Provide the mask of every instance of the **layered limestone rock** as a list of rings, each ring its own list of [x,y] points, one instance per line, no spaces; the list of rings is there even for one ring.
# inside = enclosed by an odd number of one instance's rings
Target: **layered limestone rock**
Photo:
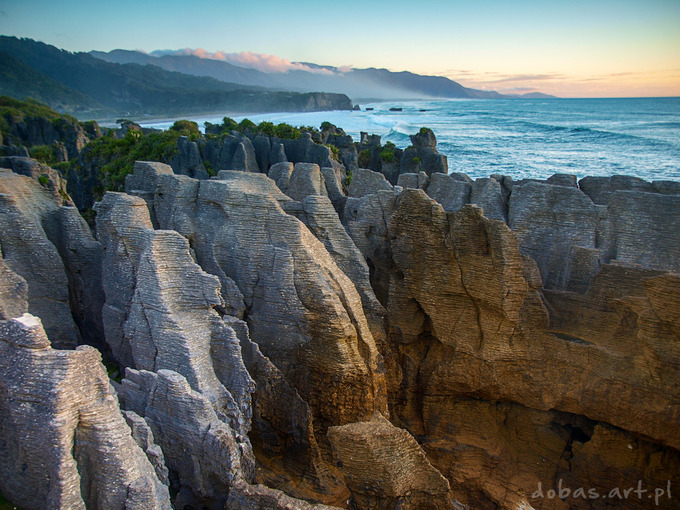
[[[291,484],[291,493],[337,502],[346,497],[346,490],[334,471],[322,458],[326,428],[331,425],[354,422],[369,417],[377,410],[387,412],[384,380],[372,330],[382,336],[384,311],[371,291],[367,266],[342,227],[328,198],[315,192],[298,202],[283,194],[272,180],[261,174],[221,171],[218,180],[196,181],[180,176],[159,173],[153,207],[160,226],[177,230],[189,239],[197,260],[205,270],[217,275],[220,280],[237,284],[231,295],[238,295],[243,307],[234,316],[246,319],[251,338],[259,345],[247,363],[261,387],[257,392],[254,412],[256,451],[262,453],[265,464],[278,456],[283,459],[268,466],[270,473],[293,473],[304,481]],[[272,394],[270,377],[297,405],[282,407]],[[364,314],[362,300],[369,306],[369,322]],[[359,292],[340,266],[358,282]],[[241,338],[242,345],[248,345],[251,340]]]
[[[89,346],[82,346],[73,351],[53,351],[39,318],[25,314],[18,318],[0,322],[0,453],[4,461],[0,464],[0,490],[15,504],[26,509],[51,508],[171,509],[168,489],[158,478],[151,463],[133,439],[118,406],[118,401],[111,387],[99,353]]]
[[[50,240],[46,231],[51,218],[60,214],[61,198],[57,200],[49,186],[45,187],[36,179],[14,173],[8,170],[0,169],[0,244],[5,265],[14,273],[24,279],[27,285],[28,312],[42,318],[46,330],[55,346],[64,347],[74,347],[80,342],[80,334],[72,318],[69,303],[69,283],[63,262],[56,247]]]
[[[178,477],[179,486],[189,490],[203,503],[225,502],[231,487],[239,480],[252,480],[254,465],[250,452],[244,449],[245,445],[237,441],[230,427],[219,418],[211,402],[201,393],[192,389],[186,378],[174,371],[162,369],[155,372],[127,369],[121,392],[126,408],[144,417],[164,455],[168,467],[173,475]]]
[[[483,409],[496,409],[501,402],[513,402],[521,419],[542,420],[546,424],[525,436],[539,449],[546,429],[555,429],[555,411],[567,413],[572,417],[561,425],[564,438],[582,419],[596,427],[620,429],[620,442],[645,440],[645,455],[636,469],[649,473],[658,460],[651,452],[672,460],[678,456],[677,396],[680,380],[677,369],[678,276],[660,269],[645,269],[616,263],[592,265],[589,244],[594,241],[600,212],[577,188],[531,182],[512,189],[509,219],[526,218],[518,232],[511,231],[503,221],[487,219],[478,208],[468,206],[449,214],[419,190],[380,193],[347,202],[344,220],[348,231],[370,263],[373,288],[388,311],[389,331],[385,351],[392,419],[422,440],[433,462],[454,484],[456,497],[476,508],[513,507],[522,503],[520,495],[541,478],[544,485],[566,470],[560,467],[564,455],[541,456],[545,466],[538,476],[513,478],[518,467],[513,461],[498,467],[498,445],[485,439],[498,434],[508,437],[503,456],[521,448],[521,441],[504,419],[495,418],[486,425],[469,427],[467,417],[455,410],[459,402],[473,397]],[[549,446],[557,452],[568,451],[571,464],[588,465],[591,446],[577,451],[585,457],[572,458],[571,443],[564,439]],[[569,481],[585,486],[594,484],[585,470],[574,470]],[[621,469],[623,460],[602,455],[601,467],[612,461],[611,469]],[[565,264],[574,290],[562,290]],[[489,458],[486,476],[479,476],[480,458]],[[673,470],[644,478],[654,484]],[[570,261],[561,261],[556,246],[572,256]],[[555,289],[543,289],[542,270]],[[470,437],[457,447],[461,429]],[[536,261],[522,253],[530,245]],[[604,475],[596,483],[606,487],[609,479]],[[470,457],[468,445],[477,445],[478,451]],[[462,472],[452,466],[474,466]],[[629,471],[621,480],[631,480]]]
[[[352,492],[352,498],[349,503],[361,509],[454,509],[454,504],[450,492],[449,482],[430,463],[414,438],[407,432],[394,426],[378,413],[369,421],[330,428],[328,432],[335,456],[338,460],[347,479],[348,486]]]
[[[262,350],[289,379],[315,412],[316,426],[357,421],[362,416],[371,416],[376,408],[384,408],[384,388],[378,368],[378,354],[361,305],[361,299],[354,286],[322,245],[303,223],[285,212],[282,205],[291,202],[266,175],[222,171],[218,180],[188,182],[171,175],[160,175],[155,210],[161,227],[176,229],[191,240],[198,262],[209,272],[227,277],[236,282],[245,304],[245,315],[252,336]],[[179,208],[165,206],[176,199],[182,187],[187,193],[197,190],[192,206]],[[337,382],[331,387],[325,382],[331,377]],[[368,388],[357,393],[353,388]],[[157,199],[162,194],[163,204]]]
[[[319,504],[310,504],[304,501],[289,497],[281,491],[267,487],[261,484],[255,485],[250,485],[243,483],[237,483],[234,488],[230,491],[229,498],[226,505],[225,510],[337,510],[340,508]]]
[[[234,430],[245,436],[249,427],[250,394],[254,385],[241,361],[237,337],[212,307],[221,303],[218,278],[204,272],[192,259],[187,240],[175,231],[156,231],[150,228],[149,212],[144,201],[137,197],[116,193],[107,193],[98,207],[97,229],[105,251],[104,285],[106,296],[104,311],[107,339],[115,358],[125,367],[154,371],[165,369],[177,372],[184,376],[195,391],[199,391],[214,405],[216,412],[228,418]],[[216,370],[228,379],[229,391],[218,378]]]

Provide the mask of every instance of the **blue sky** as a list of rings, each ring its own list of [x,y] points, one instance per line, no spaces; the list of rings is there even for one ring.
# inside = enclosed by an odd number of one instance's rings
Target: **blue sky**
[[[139,49],[149,52],[158,49],[201,48],[211,52],[251,52],[277,56],[290,61],[304,61],[338,66],[383,67],[396,71],[407,70],[423,74],[445,75],[467,86],[505,91],[541,90],[563,96],[680,95],[680,0],[556,1],[518,0],[514,2],[490,0],[464,1],[383,1],[363,2],[348,0],[342,2],[298,1],[293,4],[279,1],[237,2],[121,1],[113,2],[2,0],[0,4],[0,33],[36,39],[72,51]]]

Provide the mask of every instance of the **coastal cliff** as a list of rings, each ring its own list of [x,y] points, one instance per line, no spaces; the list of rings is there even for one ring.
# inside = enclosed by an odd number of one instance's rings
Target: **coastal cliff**
[[[581,179],[561,173],[541,182],[496,175],[473,181],[463,174],[450,174],[430,129],[412,135],[412,148],[401,151],[366,135],[356,144],[338,128],[328,125],[291,139],[264,132],[229,130],[213,140],[176,134],[177,152],[166,162],[136,161],[118,190],[103,190],[91,231],[68,193],[84,197],[85,180],[64,182],[63,173],[22,156],[3,157],[0,178],[0,451],[7,460],[0,468],[0,492],[21,508],[258,508],[449,509],[584,508],[648,508],[652,494],[657,508],[676,508],[680,468],[680,372],[680,185],[621,176]],[[648,491],[643,498],[624,489],[639,487]]]

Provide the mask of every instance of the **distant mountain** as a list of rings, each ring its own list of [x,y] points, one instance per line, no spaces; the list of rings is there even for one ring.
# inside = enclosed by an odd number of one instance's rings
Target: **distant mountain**
[[[6,95],[22,100],[30,97],[36,100],[48,103],[62,112],[74,114],[81,111],[103,110],[103,106],[90,97],[76,90],[66,86],[52,79],[5,52],[0,52],[0,95]]]
[[[122,63],[140,63],[156,65],[164,69],[202,76],[208,76],[219,80],[251,86],[256,85],[265,85],[270,88],[300,91],[321,91],[347,94],[356,101],[366,98],[397,99],[422,98],[499,98],[506,97],[498,93],[467,88],[456,82],[447,78],[438,76],[425,76],[407,72],[392,72],[385,69],[353,69],[345,71],[335,67],[307,63],[303,63],[310,71],[296,70],[279,73],[267,73],[254,69],[242,67],[223,61],[182,54],[165,54],[158,56],[128,50],[114,50],[108,53],[96,51],[90,52],[91,55],[109,62]]]
[[[529,98],[533,99],[552,98],[556,98],[557,96],[547,94],[539,92],[533,92],[529,93],[525,93],[518,97],[530,99]]]
[[[41,82],[46,83],[45,78],[56,82],[55,94],[49,95],[49,87],[42,89],[41,100],[58,109],[61,98],[66,91],[76,91],[84,96],[78,99],[73,95],[71,100],[94,107],[98,104],[117,115],[131,116],[154,115],[182,115],[222,111],[226,113],[349,109],[353,106],[347,96],[337,94],[313,93],[276,92],[260,87],[227,82],[209,77],[171,72],[155,65],[141,65],[137,63],[122,64],[107,62],[86,53],[71,53],[34,40],[0,36],[0,50],[13,58],[6,67],[16,67],[18,60],[22,78],[17,78],[16,83],[20,83],[30,75],[39,76]],[[15,97],[21,91],[16,89],[6,92]]]

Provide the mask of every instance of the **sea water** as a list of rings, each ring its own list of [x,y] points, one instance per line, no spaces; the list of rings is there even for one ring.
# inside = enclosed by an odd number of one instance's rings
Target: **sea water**
[[[449,172],[463,172],[474,178],[502,174],[516,178],[545,178],[557,173],[574,174],[581,178],[587,175],[606,176],[618,174],[637,176],[647,180],[680,180],[680,98],[580,99],[557,99],[449,100],[386,102],[361,105],[361,111],[259,114],[246,116],[254,122],[268,121],[318,127],[325,120],[342,128],[358,142],[361,131],[381,135],[383,144],[389,140],[402,149],[410,144],[409,136],[423,127],[430,127],[437,137],[437,150],[448,156]],[[224,115],[195,119],[202,128],[205,121],[220,123]],[[145,125],[167,128],[172,122]],[[238,121],[244,119],[242,115],[232,117]]]

